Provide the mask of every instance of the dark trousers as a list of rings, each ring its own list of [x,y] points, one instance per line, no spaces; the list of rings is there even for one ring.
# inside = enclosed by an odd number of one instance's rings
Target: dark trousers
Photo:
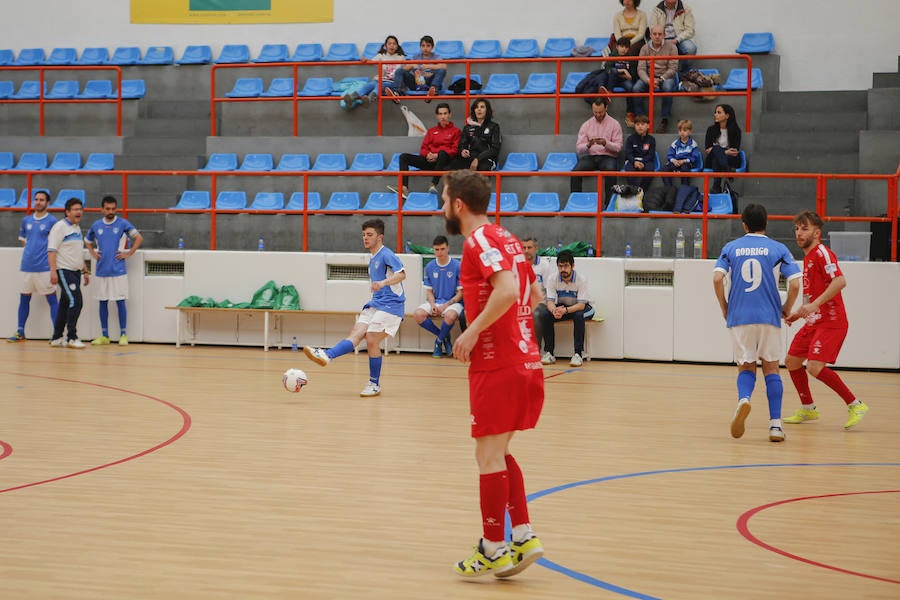
[[[541,351],[544,337],[543,336],[543,323],[549,313],[546,305],[542,302],[535,307],[533,313],[533,322],[535,334],[535,340],[539,351]]]
[[[706,159],[706,166],[715,172],[728,172],[740,166],[740,155],[730,156],[725,153],[725,149],[718,145],[713,145],[711,150]]]
[[[421,170],[446,170],[453,159],[444,151],[439,151],[438,156],[435,162],[429,162],[426,157],[418,154],[402,153],[399,158],[399,171],[408,171],[410,166],[416,167]],[[440,176],[432,176],[432,184],[436,185],[440,180]],[[403,185],[408,186],[409,176],[403,176]]]
[[[641,187],[645,191],[649,188],[652,183],[652,178],[644,177],[633,177],[629,176],[626,180],[629,185]],[[632,163],[627,161],[624,166],[624,171],[636,174],[644,172],[651,172],[655,171],[655,165],[651,162],[645,162],[643,171],[636,171]]]
[[[81,271],[58,269],[57,272],[59,280],[58,285],[61,291],[61,295],[54,326],[52,339],[62,338],[65,329],[67,332],[67,340],[77,339],[77,322],[83,306],[83,299],[81,289]]]
[[[556,319],[549,310],[545,311],[541,314],[542,326],[541,328],[544,342],[544,351],[553,354],[555,349],[555,323],[567,320],[572,320],[574,329],[573,333],[574,341],[574,352],[580,355],[583,354],[584,349],[585,327],[585,321],[584,314],[590,309],[590,305],[587,305],[584,310],[571,312],[565,314],[560,319]]]
[[[458,170],[471,168],[471,164],[476,156],[471,155],[467,158],[460,156],[452,161],[448,168],[451,170]],[[492,171],[496,166],[496,162],[492,159],[479,160],[477,171]]]
[[[572,171],[616,171],[618,168],[618,161],[616,157],[604,155],[588,155],[580,157]],[[582,192],[582,176],[572,176],[570,179],[570,192]],[[616,176],[603,177],[603,187],[605,191],[605,197],[608,198],[611,192],[611,187],[615,184]]]
[[[678,167],[674,166],[671,162],[667,161],[662,170],[669,172],[690,172],[692,168],[692,164],[689,162],[684,163]],[[664,177],[663,180],[663,184],[667,186],[672,185],[672,178]],[[681,177],[681,183],[685,185],[691,184],[691,178]]]

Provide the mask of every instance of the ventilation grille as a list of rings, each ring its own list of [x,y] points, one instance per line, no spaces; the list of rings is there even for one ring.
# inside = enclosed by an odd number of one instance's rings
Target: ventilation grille
[[[328,264],[327,279],[330,281],[369,281],[368,265],[336,265]]]
[[[145,276],[184,276],[184,261],[147,261],[145,264]]]
[[[673,272],[669,271],[625,271],[625,286],[673,287]]]

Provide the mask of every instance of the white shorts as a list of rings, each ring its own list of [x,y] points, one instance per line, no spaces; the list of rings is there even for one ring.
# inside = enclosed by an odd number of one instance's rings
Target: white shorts
[[[364,323],[368,325],[367,332],[383,332],[392,337],[396,335],[402,321],[402,317],[395,315],[370,307],[363,310],[357,317],[357,323]]]
[[[766,324],[750,324],[735,326],[730,328],[733,344],[733,350],[736,364],[756,363],[758,358],[765,361],[780,361],[785,357],[781,332],[780,328]]]
[[[128,298],[128,281],[126,275],[111,277],[94,277],[91,281],[91,285],[94,289],[94,294],[95,298],[102,301],[111,300],[123,300]]]
[[[56,293],[57,289],[56,285],[51,284],[50,279],[50,271],[42,272],[22,272],[22,277],[21,294],[39,294],[45,296]]]
[[[463,312],[463,305],[460,303],[453,303],[446,307],[444,311],[440,315],[444,316],[446,312],[451,310],[456,312],[458,316],[462,316]],[[431,312],[431,305],[427,302],[419,306],[416,310],[421,310],[430,316]]]

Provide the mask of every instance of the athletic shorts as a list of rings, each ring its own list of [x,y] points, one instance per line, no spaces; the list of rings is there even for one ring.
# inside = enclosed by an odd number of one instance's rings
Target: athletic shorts
[[[781,330],[780,328],[766,324],[750,324],[734,326],[729,329],[732,337],[734,357],[736,364],[756,363],[758,359],[766,361],[781,361],[784,357],[784,353]]]
[[[100,301],[113,300],[123,300],[128,298],[128,282],[126,274],[121,276],[105,277],[99,276],[92,278],[90,287],[93,288],[95,298]]]
[[[21,291],[22,294],[39,294],[45,296],[56,293],[57,289],[56,285],[51,284],[50,279],[50,271],[42,272],[21,272],[22,276]]]
[[[357,323],[364,323],[368,325],[367,332],[383,332],[392,337],[396,335],[402,321],[402,317],[395,315],[370,307],[363,310],[357,317]]]
[[[442,318],[446,313],[448,311],[455,311],[458,316],[462,316],[464,309],[462,303],[453,303],[446,307],[446,308],[441,314]],[[421,310],[430,316],[431,312],[431,305],[427,302],[420,305],[416,310]]]
[[[830,328],[812,327],[805,325],[798,331],[791,344],[788,353],[790,355],[833,364],[836,360],[842,347],[843,342],[848,332],[848,328]]]
[[[475,438],[514,431],[534,428],[538,422],[544,401],[544,377],[541,362],[535,361],[534,363],[518,364],[494,370],[469,372],[470,411],[471,415],[471,436]]]

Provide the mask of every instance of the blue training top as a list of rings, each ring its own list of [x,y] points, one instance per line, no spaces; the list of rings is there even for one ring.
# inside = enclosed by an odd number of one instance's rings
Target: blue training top
[[[401,317],[405,315],[405,296],[403,282],[384,287],[373,293],[372,298],[363,308],[371,307]],[[369,276],[372,282],[384,280],[393,274],[404,270],[404,266],[395,253],[383,245],[371,258],[368,266]]]
[[[439,265],[436,258],[430,262],[425,266],[424,287],[431,288],[437,304],[442,304],[447,302],[456,294],[459,287],[460,267],[460,261],[452,257],[448,264],[443,266]]]
[[[35,218],[33,214],[24,217],[19,232],[19,239],[25,241],[20,267],[21,272],[50,272],[48,257],[48,236],[53,225],[57,222],[57,218],[49,214],[39,219]]]
[[[726,244],[715,265],[715,269],[731,275],[731,285],[728,296],[728,305],[726,323],[727,327],[751,324],[769,324],[777,327],[781,326],[782,303],[778,287],[778,275],[774,270],[780,267],[780,273],[788,280],[801,276],[801,270],[785,245],[761,234],[750,233]]]
[[[97,260],[95,275],[99,277],[114,277],[126,275],[126,261],[115,257],[118,251],[124,247],[124,240],[126,236],[130,238],[134,237],[138,231],[129,221],[117,216],[111,223],[106,223],[102,218],[94,222],[87,234],[86,240],[97,244],[101,259]]]

